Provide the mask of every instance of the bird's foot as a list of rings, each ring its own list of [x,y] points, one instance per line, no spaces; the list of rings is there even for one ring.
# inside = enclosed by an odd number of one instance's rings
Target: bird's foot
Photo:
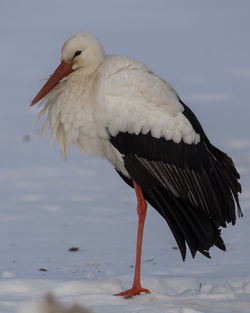
[[[145,293],[149,293],[151,292],[147,289],[140,287],[135,287],[133,286],[132,288],[117,294],[114,294],[114,296],[122,296],[125,298],[123,299],[128,299],[134,297],[136,295],[141,295],[139,294],[143,292]]]

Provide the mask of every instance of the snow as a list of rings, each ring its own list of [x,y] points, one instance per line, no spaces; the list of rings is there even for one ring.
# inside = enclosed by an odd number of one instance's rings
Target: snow
[[[249,1],[215,0],[205,2],[196,0],[160,1],[118,1],[112,0],[60,1],[2,0],[0,13],[1,63],[0,81],[1,89],[0,143],[1,147],[0,183],[0,313],[36,313],[45,294],[51,291],[62,305],[70,306],[76,303],[91,309],[93,313],[131,312],[156,313],[250,313],[250,252],[249,248],[250,198],[250,185],[249,92],[250,54],[249,29]],[[208,135],[214,143],[232,156],[242,176],[243,193],[241,199],[244,216],[234,227],[230,225],[222,231],[227,248],[226,254],[215,248],[211,249],[212,260],[199,255],[194,259],[189,255],[184,264],[172,235],[163,219],[152,209],[148,210],[143,247],[142,278],[143,287],[151,289],[151,293],[126,300],[111,295],[128,287],[132,284],[137,222],[135,196],[132,190],[123,183],[110,165],[102,159],[82,157],[75,147],[71,150],[68,162],[61,160],[57,146],[50,150],[48,136],[40,140],[39,131],[34,125],[36,110],[27,106],[43,83],[41,79],[48,76],[59,65],[61,44],[71,35],[82,30],[93,32],[101,41],[108,53],[120,53],[142,61],[164,78],[178,91],[182,99],[195,111]],[[75,246],[77,251],[69,250]]]

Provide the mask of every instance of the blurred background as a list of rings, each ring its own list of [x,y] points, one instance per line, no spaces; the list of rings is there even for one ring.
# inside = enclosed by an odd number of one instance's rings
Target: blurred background
[[[1,277],[34,278],[47,277],[59,279],[73,279],[117,276],[121,277],[130,271],[129,267],[134,261],[136,219],[136,205],[134,193],[124,184],[106,161],[98,158],[83,157],[76,148],[72,148],[67,162],[62,161],[57,144],[50,150],[48,133],[41,141],[39,137],[39,126],[33,125],[38,110],[28,106],[48,77],[60,63],[60,53],[63,42],[74,33],[84,30],[91,32],[101,41],[107,54],[122,54],[141,61],[172,85],[186,104],[194,111],[212,142],[232,156],[241,174],[244,192],[241,198],[245,216],[236,227],[230,227],[225,231],[224,239],[231,244],[226,262],[223,253],[214,249],[212,253],[216,261],[216,265],[199,256],[193,261],[190,256],[184,266],[178,251],[172,248],[176,245],[166,224],[154,210],[150,210],[146,227],[144,255],[147,261],[144,265],[145,272],[153,275],[157,267],[175,273],[192,272],[198,263],[202,272],[219,274],[225,263],[229,263],[228,272],[233,269],[243,277],[249,270],[250,257],[246,233],[248,228],[250,200],[250,122],[249,92],[250,82],[250,2],[246,0],[212,0],[208,1],[192,0],[103,0],[63,0],[23,1],[0,0],[0,86],[1,102],[0,125],[0,256],[0,273]],[[72,246],[80,247],[80,252],[73,257],[67,250]],[[112,258],[114,254],[118,256],[115,263]],[[48,272],[38,270],[44,267]]]

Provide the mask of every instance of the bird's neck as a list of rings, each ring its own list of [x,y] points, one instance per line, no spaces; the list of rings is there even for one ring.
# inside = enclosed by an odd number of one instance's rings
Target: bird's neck
[[[100,56],[93,58],[90,62],[88,59],[88,62],[84,63],[80,64],[82,65],[75,71],[80,71],[84,76],[88,77],[92,76],[104,61],[105,60],[105,56],[104,55],[100,55]]]

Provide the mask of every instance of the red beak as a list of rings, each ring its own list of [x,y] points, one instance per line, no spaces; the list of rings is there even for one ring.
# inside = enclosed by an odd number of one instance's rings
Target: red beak
[[[32,101],[31,106],[38,102],[58,84],[60,80],[68,75],[73,71],[72,68],[72,64],[69,64],[63,61],[61,63],[51,76],[49,79]]]

